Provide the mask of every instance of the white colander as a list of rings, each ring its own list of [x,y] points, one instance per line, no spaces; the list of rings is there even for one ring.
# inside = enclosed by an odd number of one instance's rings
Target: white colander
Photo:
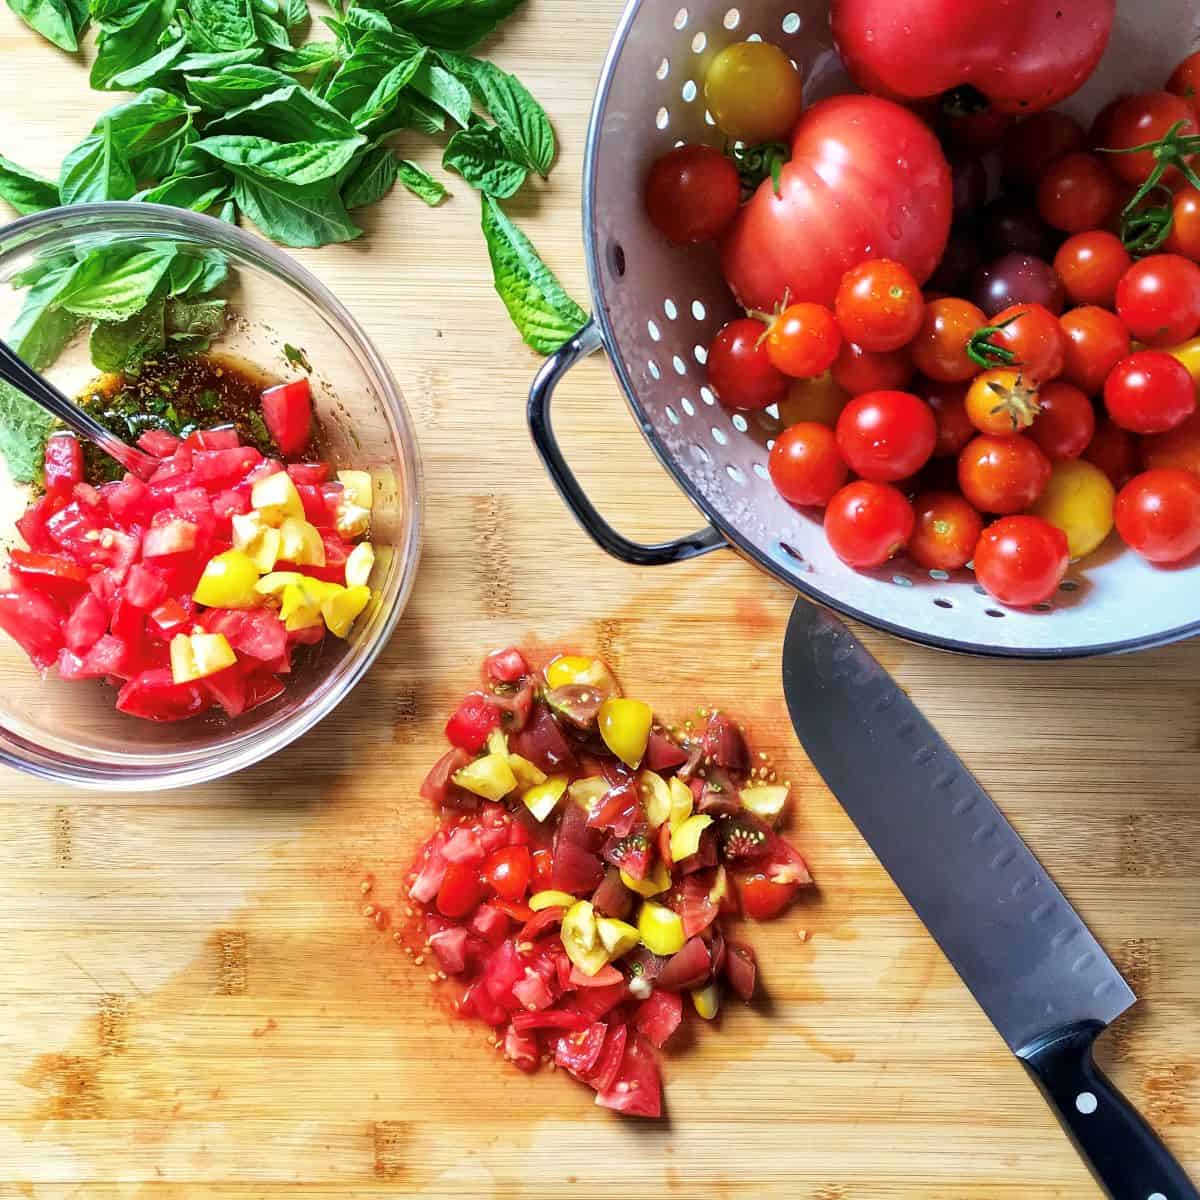
[[[726,547],[734,549],[809,597],[869,624],[928,645],[972,653],[1034,657],[1075,656],[1125,651],[1167,643],[1200,632],[1200,562],[1169,571],[1149,565],[1113,538],[1102,550],[1071,570],[1054,601],[1030,612],[1004,609],[983,593],[970,572],[925,571],[902,557],[875,571],[857,572],[840,563],[827,544],[818,516],[795,510],[777,495],[765,470],[769,447],[780,426],[773,412],[738,414],[722,408],[705,382],[705,350],[722,324],[739,314],[721,274],[715,249],[672,248],[649,223],[643,210],[643,183],[654,160],[685,140],[722,144],[703,102],[703,79],[711,58],[729,43],[759,37],[780,44],[803,70],[808,103],[850,88],[830,36],[828,0],[688,0],[630,0],[615,35],[597,92],[589,133],[584,180],[584,226],[595,315],[587,327],[546,364],[530,394],[529,419],[536,445],[558,489],[586,530],[607,552],[624,561],[646,565],[672,562]],[[580,357],[604,348],[640,427],[655,453],[710,523],[698,533],[660,546],[637,545],[610,528],[582,491],[556,444],[548,418],[554,386]],[[1194,0],[1121,0],[1113,41],[1097,74],[1065,108],[1086,119],[1116,94],[1160,88],[1173,66],[1200,41],[1200,18]]]

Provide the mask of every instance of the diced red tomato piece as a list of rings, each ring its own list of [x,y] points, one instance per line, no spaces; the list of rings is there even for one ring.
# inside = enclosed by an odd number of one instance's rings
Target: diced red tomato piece
[[[698,935],[687,940],[682,948],[669,958],[655,981],[657,987],[667,990],[676,991],[698,987],[704,984],[713,969],[710,949]]]
[[[531,673],[524,657],[518,649],[510,647],[491,652],[485,661],[485,674],[489,680],[500,683],[515,684]]]
[[[454,745],[471,753],[476,753],[482,749],[489,733],[500,726],[500,712],[482,693],[472,693],[467,696],[445,726],[446,737]]]
[[[55,662],[60,651],[65,647],[60,610],[48,597],[36,592],[8,590],[0,592],[0,627],[16,641],[39,669],[45,670]]]
[[[583,1015],[574,1010],[554,1009],[547,1009],[539,1011],[515,1011],[512,1017],[513,1026],[522,1033],[537,1029],[579,1030],[586,1027],[589,1023]]]
[[[506,846],[490,855],[483,867],[483,879],[501,898],[511,901],[520,901],[527,895],[532,875],[532,857],[526,846]],[[503,833],[507,840],[507,830]]]
[[[131,675],[134,658],[131,646],[123,639],[112,634],[103,634],[83,657],[80,678],[98,678],[115,677],[125,679]]]
[[[572,1007],[586,1016],[589,1021],[596,1021],[607,1015],[620,1005],[629,995],[626,983],[622,979],[620,983],[578,990],[571,998]]]
[[[755,991],[757,972],[756,956],[750,947],[740,943],[730,941],[727,945],[727,951],[723,967],[725,975],[733,991],[743,1000],[748,1002],[752,999]]]
[[[619,970],[608,963],[595,974],[590,976],[581,971],[578,967],[572,966],[568,978],[570,985],[575,988],[595,988],[608,987],[618,984],[623,984],[624,977]]]
[[[441,969],[450,975],[462,974],[466,969],[466,951],[469,934],[467,930],[460,926],[452,926],[429,935],[429,942]]]
[[[280,450],[286,456],[299,455],[307,446],[312,430],[312,402],[309,380],[305,377],[265,390],[261,399],[264,420],[273,439]]]
[[[657,731],[651,731],[642,765],[646,769],[658,772],[670,771],[685,764],[688,757],[687,753],[676,743]]]
[[[628,1028],[624,1023],[609,1025],[602,1050],[592,1071],[583,1077],[585,1082],[600,1092],[606,1090],[615,1080],[621,1066],[629,1036]]]
[[[92,574],[89,578],[88,584],[89,588],[105,607],[105,611],[110,614],[117,602],[119,585],[115,575],[111,572],[105,569]]]
[[[194,451],[192,458],[192,474],[197,483],[211,489],[229,488],[244,477],[263,457],[259,451],[252,447],[235,445],[229,448]]]
[[[194,608],[190,597],[184,597],[188,601],[186,605],[180,600],[173,597],[166,600],[151,612],[148,619],[148,628],[162,640],[168,641],[177,634],[186,631],[194,622]]]
[[[638,1006],[633,1018],[633,1024],[636,1031],[655,1046],[661,1048],[683,1021],[683,1001],[680,993],[657,989]]]
[[[561,729],[548,708],[543,703],[534,703],[530,717],[526,725],[510,739],[510,750],[532,762],[545,773],[550,774],[572,770],[575,765],[575,756]]]
[[[231,426],[225,426],[208,430],[194,431],[185,440],[186,444],[196,449],[206,451],[218,451],[231,449],[240,447],[240,439],[236,429]]]
[[[552,906],[540,910],[531,917],[519,932],[517,939],[523,943],[532,943],[545,934],[560,925],[566,912],[565,907],[557,906]]]
[[[437,898],[437,910],[447,917],[459,918],[469,915],[486,896],[486,889],[480,879],[477,865],[461,862],[449,862]]]
[[[174,684],[169,668],[159,668],[141,672],[124,685],[118,694],[116,706],[118,710],[133,716],[158,722],[171,722],[189,718],[204,710],[209,705],[207,700],[197,684]]]
[[[799,883],[794,881],[780,883],[774,882],[764,873],[756,872],[738,879],[737,885],[742,911],[753,920],[768,920],[778,915],[788,907],[799,889]]]
[[[56,510],[54,497],[47,496],[33,503],[16,522],[16,526],[29,549],[36,552],[52,552],[58,550],[59,546],[48,530],[47,523]],[[57,502],[61,504],[61,497]]]
[[[154,526],[147,531],[143,540],[142,553],[144,558],[161,557],[189,552],[197,546],[198,527],[192,522],[181,519],[172,519],[160,525]]]
[[[270,673],[265,671],[259,671],[246,676],[246,712],[280,697],[285,690],[285,684]]]
[[[63,628],[64,641],[67,649],[76,654],[85,654],[107,630],[110,614],[105,604],[88,589],[75,603]]]
[[[608,1030],[607,1024],[596,1022],[576,1032],[563,1034],[555,1043],[554,1057],[557,1065],[566,1069],[578,1077],[584,1077],[595,1068],[603,1048]]]
[[[522,1008],[531,1012],[537,1012],[547,1009],[555,1002],[556,996],[543,976],[535,971],[528,971],[525,976],[513,985],[513,993]]]
[[[494,898],[478,911],[482,911],[484,907],[492,908],[499,911],[517,923],[524,924],[532,920],[535,915],[532,910],[525,904],[517,902],[508,901],[501,898]]]
[[[40,591],[60,601],[71,602],[87,589],[88,573],[69,559],[61,556],[14,549],[11,553],[12,573],[24,589]]]
[[[661,1081],[656,1057],[652,1049],[637,1036],[628,1039],[616,1078],[608,1087],[598,1090],[597,1100],[601,1105],[629,1115],[656,1118],[661,1115]]]
[[[122,481],[112,484],[104,495],[110,511],[119,523],[128,528],[133,523],[147,521],[152,514],[149,503],[150,490],[143,481],[128,472]]]
[[[304,509],[305,519],[315,526],[328,526],[328,511],[321,490],[317,485],[302,482],[295,485]]]
[[[235,515],[245,514],[250,511],[251,506],[249,497],[243,493],[230,489],[219,491],[212,499],[212,505],[213,511],[219,522],[228,522]]]
[[[241,664],[234,664],[224,669],[202,679],[200,685],[209,698],[221,707],[230,718],[238,717],[247,709],[247,687],[246,676]]]
[[[175,453],[181,444],[180,439],[166,431],[152,430],[146,430],[137,439],[137,446],[153,456],[160,458],[166,458]]]
[[[141,563],[134,563],[129,569],[124,586],[124,596],[134,607],[147,611],[153,610],[165,599],[168,590],[166,581],[158,572]]]
[[[479,905],[470,921],[470,929],[491,944],[496,944],[507,935],[510,925],[510,916],[494,901]]]
[[[83,454],[81,445],[75,435],[70,433],[55,433],[47,439],[44,453],[43,476],[44,485],[48,494],[69,494],[83,478]]]
[[[286,468],[287,472],[297,486],[304,485],[322,485],[329,479],[330,471],[329,464],[322,462],[317,463],[296,463],[288,464]]]

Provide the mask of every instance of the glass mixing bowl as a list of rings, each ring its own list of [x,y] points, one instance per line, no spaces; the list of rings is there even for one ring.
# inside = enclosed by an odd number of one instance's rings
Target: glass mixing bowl
[[[58,782],[104,789],[151,790],[209,781],[235,772],[280,750],[330,713],[369,668],[392,633],[410,594],[419,554],[421,515],[420,468],[412,422],[389,369],[351,314],[314,276],[268,242],[215,219],[172,208],[136,203],[107,203],[49,210],[0,228],[0,330],[10,328],[24,297],[9,281],[35,264],[102,244],[173,240],[192,253],[215,248],[227,255],[231,275],[221,293],[228,301],[229,321],[213,348],[279,380],[296,375],[284,345],[302,348],[312,366],[311,383],[322,457],[335,467],[370,470],[375,484],[371,539],[378,555],[371,581],[373,599],[345,642],[329,635],[313,655],[299,658],[281,697],[234,720],[214,712],[183,722],[159,725],[116,712],[114,690],[102,681],[62,682],[52,673],[43,680],[16,644],[0,632],[0,761]],[[43,372],[70,396],[98,374],[90,362],[86,329]],[[0,462],[0,547],[22,545],[14,525],[29,497],[29,488],[13,485]]]

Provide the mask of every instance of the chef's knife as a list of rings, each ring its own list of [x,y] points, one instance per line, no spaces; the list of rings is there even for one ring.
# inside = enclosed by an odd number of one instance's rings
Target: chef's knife
[[[1101,1185],[1114,1200],[1200,1200],[1199,1193],[1156,1135],[1094,1063],[1091,1048],[1098,1034],[1136,1000],[1135,995],[1055,884],[968,770],[890,676],[837,618],[801,599],[793,609],[784,646],[783,683],[792,723],[809,757],[1016,1056],[1025,1064]]]

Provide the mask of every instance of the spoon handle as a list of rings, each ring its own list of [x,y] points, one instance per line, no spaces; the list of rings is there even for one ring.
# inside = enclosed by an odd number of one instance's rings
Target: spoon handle
[[[95,444],[127,470],[145,481],[156,471],[160,464],[154,457],[122,441],[66,396],[40,374],[27,365],[4,341],[0,340],[0,378],[36,402],[76,433]]]

